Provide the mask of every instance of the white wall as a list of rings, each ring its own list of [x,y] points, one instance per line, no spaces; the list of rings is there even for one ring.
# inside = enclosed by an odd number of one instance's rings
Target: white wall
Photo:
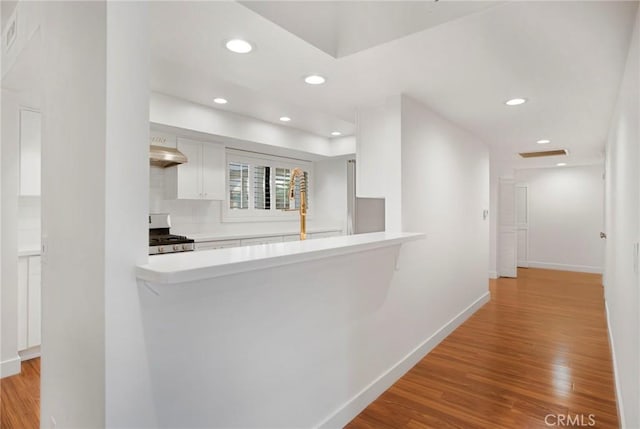
[[[108,2],[106,7],[107,41],[105,177],[105,219],[104,223],[105,249],[105,311],[105,428],[134,428],[157,427],[149,369],[149,362],[142,323],[141,307],[134,267],[148,261],[148,218],[149,168],[148,153],[149,129],[147,119],[149,115],[149,80],[150,20],[147,2]]]
[[[603,166],[576,166],[515,170],[515,181],[528,184],[529,220],[528,264],[532,267],[598,273],[602,272],[604,261],[604,242],[598,235],[604,228],[603,214],[604,194]]]
[[[347,230],[347,160],[355,158],[351,156],[331,158],[321,161],[314,162],[314,171],[315,179],[312,184],[314,188],[314,208],[315,214],[311,226],[339,227],[345,234]]]
[[[411,98],[402,97],[402,227],[404,231],[426,233],[426,240],[407,245],[401,252],[402,263],[404,268],[393,281],[391,297],[395,302],[396,313],[389,320],[408,322],[394,343],[403,345],[398,351],[415,346],[442,327],[468,306],[488,295],[487,269],[489,246],[489,220],[483,220],[483,211],[489,207],[489,159],[488,148],[481,140],[458,127]]]
[[[2,258],[1,263],[2,326],[0,350],[0,376],[6,376],[20,372],[20,363],[17,351],[17,292],[18,274],[17,259],[18,237],[18,201],[17,194],[18,190],[19,140],[18,126],[19,122],[19,95],[10,91],[2,90],[2,114],[1,179],[1,193],[2,199],[1,228],[2,232],[1,251]]]
[[[69,2],[44,2],[42,33],[44,60],[43,151],[42,176],[43,255],[42,280],[43,320],[41,390],[41,420],[43,427],[49,427],[52,416],[59,427],[97,428],[104,427],[156,427],[141,320],[134,266],[146,261],[148,245],[146,226],[148,211],[148,17],[145,3]]]
[[[37,54],[40,46],[40,35],[37,30],[39,25],[40,2],[19,2],[14,9],[17,14],[16,40],[9,49],[3,42],[2,51],[2,163],[1,195],[2,199],[2,257],[1,262],[2,330],[0,334],[0,377],[14,374],[20,371],[20,364],[17,351],[17,249],[39,247],[39,202],[37,198],[24,199],[18,198],[19,182],[19,111],[21,107],[37,108],[40,104],[40,94],[37,81],[40,70]]]
[[[399,356],[394,340],[409,326],[390,316],[400,311],[387,297],[398,251],[395,246],[276,267],[178,285],[153,285],[154,293],[145,288],[141,289],[149,354],[154,357],[151,363],[159,428],[312,428],[340,413],[342,408],[412,349]],[[329,428],[343,427],[350,419],[341,415]]]
[[[375,351],[378,368],[390,368],[399,363],[412,351],[421,356],[426,353],[452,329],[488,298],[487,272],[489,245],[489,220],[483,220],[482,213],[489,205],[489,155],[487,146],[480,140],[409,97],[401,96],[382,107],[374,106],[372,111],[360,109],[359,119],[364,111],[367,116],[366,122],[358,124],[358,191],[361,196],[362,189],[400,204],[401,227],[404,232],[426,232],[426,240],[404,245],[400,255],[400,271],[394,276],[385,300],[376,317],[385,322],[376,331],[376,338],[385,344],[384,351]],[[391,109],[388,116],[380,110]],[[382,133],[390,130],[390,139]]]
[[[40,104],[39,92],[35,89],[16,91],[2,89],[2,166],[1,192],[2,198],[2,280],[2,296],[4,297],[2,311],[2,329],[0,345],[0,361],[2,376],[14,374],[20,371],[17,348],[17,251],[25,249],[31,250],[40,248],[40,197],[19,197],[20,121],[20,108],[38,108]],[[15,70],[11,68],[5,76],[15,82],[19,80],[14,75]],[[25,81],[20,82],[25,86],[34,82]],[[18,64],[24,59],[19,57]]]
[[[605,214],[607,235],[605,257],[605,294],[608,312],[610,338],[613,346],[614,366],[616,377],[618,405],[622,415],[622,427],[640,428],[640,302],[637,255],[633,251],[640,238],[640,134],[639,130],[640,116],[639,100],[640,96],[640,10],[637,15],[625,71],[610,129],[606,149],[606,209]]]
[[[46,250],[42,257],[42,305],[41,420],[47,425],[52,415],[61,427],[104,427],[104,359],[104,279],[105,165],[103,161],[105,149],[106,21],[104,3],[44,3],[42,28],[43,42],[44,90],[42,156],[42,190],[43,244]]]
[[[358,197],[385,198],[385,230],[391,232],[397,232],[402,230],[401,208],[402,199],[401,188],[401,163],[401,96],[394,96],[389,98],[382,104],[360,108],[357,112],[356,135],[356,192]]]

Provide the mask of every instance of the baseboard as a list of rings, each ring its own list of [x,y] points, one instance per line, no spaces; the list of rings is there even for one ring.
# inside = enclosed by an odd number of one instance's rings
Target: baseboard
[[[21,361],[24,361],[40,357],[41,355],[41,350],[40,346],[36,346],[30,348],[23,351],[18,351]]]
[[[414,366],[444,339],[482,306],[490,300],[490,292],[486,292],[457,315],[387,371],[381,375],[337,410],[315,427],[317,428],[342,428]]]
[[[614,381],[616,393],[616,400],[618,415],[618,420],[620,423],[620,428],[625,429],[627,426],[625,422],[623,403],[622,397],[622,393],[620,389],[619,376],[619,372],[617,364],[614,339],[612,334],[609,309],[607,302],[605,298],[605,305],[607,325],[608,334],[610,347],[612,356],[614,375]]]
[[[492,279],[497,279],[498,277],[497,271],[489,271],[489,278]]]
[[[0,378],[2,378],[14,375],[19,374],[21,370],[21,361],[19,356],[15,356],[17,357],[0,362]]]
[[[538,268],[556,270],[568,271],[589,273],[600,274],[604,273],[602,267],[590,266],[577,265],[561,264],[551,263],[532,261],[528,261],[529,268]]]

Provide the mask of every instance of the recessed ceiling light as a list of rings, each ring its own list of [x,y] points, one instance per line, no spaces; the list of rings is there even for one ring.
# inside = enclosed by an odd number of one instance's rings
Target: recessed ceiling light
[[[278,119],[283,122],[287,122],[291,121],[291,118],[286,116],[283,116]]]
[[[219,104],[227,104],[228,101],[226,99],[218,97],[219,98],[214,98],[214,103]]]
[[[326,82],[326,80],[323,76],[317,75],[309,75],[304,78],[304,81],[308,84],[314,85],[318,85],[322,84]]]
[[[539,140],[535,143],[542,144],[546,144],[550,143],[550,140],[548,139],[543,139]]]
[[[527,102],[527,99],[523,98],[513,98],[515,99],[511,99],[505,102],[505,104],[511,106],[515,106],[523,104]]]
[[[562,162],[560,163],[555,164],[560,167],[568,165],[566,163]]]
[[[331,135],[334,136],[338,136],[342,135],[342,133],[338,131],[335,131],[331,132]]]
[[[244,40],[240,39],[232,39],[227,41],[225,45],[227,49],[233,52],[242,54],[251,52],[253,50],[253,46],[248,42]]]

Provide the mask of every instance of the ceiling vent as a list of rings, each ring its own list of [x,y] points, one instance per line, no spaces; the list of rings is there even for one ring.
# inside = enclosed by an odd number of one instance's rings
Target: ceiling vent
[[[542,157],[557,156],[561,156],[568,155],[568,151],[565,149],[561,149],[557,150],[539,151],[533,152],[529,152],[519,153],[520,156],[524,158],[533,158]]]

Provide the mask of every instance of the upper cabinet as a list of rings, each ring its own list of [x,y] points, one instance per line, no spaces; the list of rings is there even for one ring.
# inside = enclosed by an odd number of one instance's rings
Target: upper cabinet
[[[177,166],[168,168],[166,174],[166,198],[171,199],[225,200],[225,147],[219,144],[207,142],[200,142],[182,138],[177,138],[177,149],[187,157],[187,162]]]
[[[39,196],[41,192],[41,113],[23,108],[20,112],[20,132],[19,136],[20,146],[20,183],[19,192],[21,196]]]

